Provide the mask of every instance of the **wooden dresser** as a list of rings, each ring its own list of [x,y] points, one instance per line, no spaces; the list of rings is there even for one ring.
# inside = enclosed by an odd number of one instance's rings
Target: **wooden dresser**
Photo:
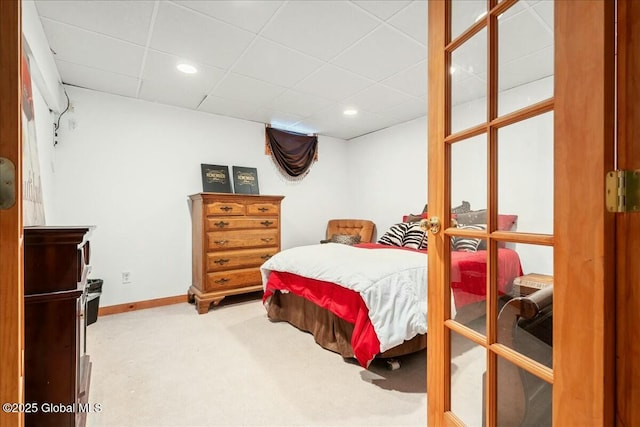
[[[84,309],[90,257],[88,236],[92,227],[24,227],[24,304],[25,426],[84,426],[86,418],[90,370],[89,356],[85,354],[85,332]]]
[[[217,306],[225,296],[262,290],[262,282],[259,267],[268,259],[280,250],[281,223],[280,216],[281,201],[285,196],[250,195],[221,193],[200,193],[190,196],[192,207],[192,284],[188,291],[189,302],[195,303],[199,314],[207,313],[211,304]]]

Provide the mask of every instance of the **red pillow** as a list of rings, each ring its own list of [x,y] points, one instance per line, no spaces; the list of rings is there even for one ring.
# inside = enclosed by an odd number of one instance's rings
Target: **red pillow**
[[[514,229],[515,229],[515,225],[517,220],[517,215],[503,215],[499,214],[498,217],[498,230],[505,231],[510,231]]]

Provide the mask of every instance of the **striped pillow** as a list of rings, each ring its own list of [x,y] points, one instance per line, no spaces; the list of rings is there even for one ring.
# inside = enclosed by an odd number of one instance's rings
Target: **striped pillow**
[[[420,226],[420,222],[409,223],[409,226],[406,232],[402,241],[402,246],[411,248],[416,249],[427,249],[427,237],[424,230]]]
[[[380,238],[377,243],[386,245],[395,246],[403,246],[403,241],[404,237],[410,226],[410,223],[399,223],[390,227]]]
[[[452,237],[452,250],[457,251],[476,252],[478,248],[483,241],[483,239],[480,239],[463,236]],[[467,225],[462,225],[457,228],[463,229],[482,230],[486,230],[486,224],[471,224]]]

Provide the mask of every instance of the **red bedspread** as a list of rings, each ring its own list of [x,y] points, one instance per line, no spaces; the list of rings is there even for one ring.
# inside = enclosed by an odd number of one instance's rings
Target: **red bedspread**
[[[475,252],[452,251],[450,279],[456,310],[466,305],[485,300],[487,285],[487,267],[486,263],[487,255],[485,249]],[[522,275],[522,268],[517,251],[505,248],[498,248],[498,255],[497,282],[499,294],[505,294],[510,292],[514,278]]]
[[[344,320],[354,324],[351,343],[355,357],[363,367],[367,367],[370,361],[379,353],[380,343],[368,315],[368,309],[358,293],[330,282],[326,282],[308,278],[285,272],[272,271],[263,297],[263,301],[270,297],[275,290],[286,290],[296,295],[303,297],[319,306],[328,310]]]

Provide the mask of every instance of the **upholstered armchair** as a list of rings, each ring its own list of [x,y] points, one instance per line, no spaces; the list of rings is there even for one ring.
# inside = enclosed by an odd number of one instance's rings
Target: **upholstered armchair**
[[[371,243],[374,237],[375,225],[371,220],[353,219],[333,219],[328,221],[326,233],[326,239],[320,242],[324,243],[332,241],[332,236],[342,236],[346,235],[353,236],[360,236],[360,240],[359,243]]]

